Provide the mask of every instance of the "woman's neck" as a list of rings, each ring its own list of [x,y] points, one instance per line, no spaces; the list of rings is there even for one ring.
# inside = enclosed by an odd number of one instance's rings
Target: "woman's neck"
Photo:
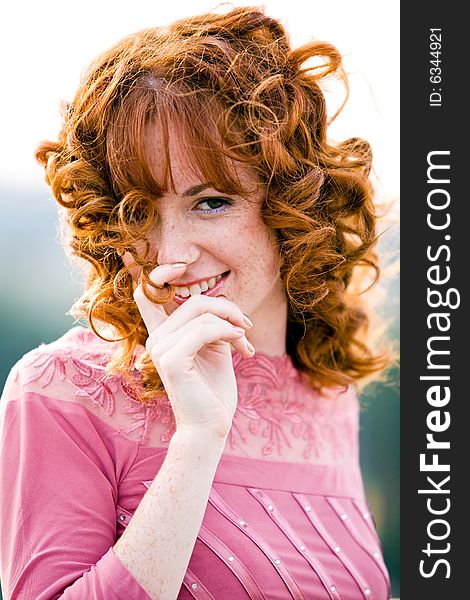
[[[277,356],[286,354],[286,342],[287,320],[288,309],[287,300],[284,302],[277,302],[268,307],[264,307],[263,314],[250,316],[254,324],[252,328],[247,331],[246,337],[253,345],[256,351],[261,352],[269,356]]]

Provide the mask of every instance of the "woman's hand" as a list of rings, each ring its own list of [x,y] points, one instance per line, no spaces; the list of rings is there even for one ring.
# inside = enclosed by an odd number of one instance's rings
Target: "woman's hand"
[[[245,332],[252,324],[234,303],[224,298],[201,295],[193,295],[169,316],[163,308],[147,299],[139,283],[134,292],[134,298],[149,333],[146,346],[164,385],[173,409],[178,430],[198,431],[218,437],[226,437],[230,429],[237,402],[237,387],[232,362],[230,345],[245,356],[252,356],[255,350],[245,337]],[[182,276],[186,264],[174,265],[165,264],[159,266],[150,273],[151,280],[158,286]]]

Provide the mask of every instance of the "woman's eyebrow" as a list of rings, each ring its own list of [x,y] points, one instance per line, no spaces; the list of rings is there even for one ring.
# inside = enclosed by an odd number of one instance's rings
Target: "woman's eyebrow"
[[[208,183],[202,183],[204,184],[199,184],[191,187],[184,191],[182,195],[185,197],[189,196],[193,196],[211,187]]]

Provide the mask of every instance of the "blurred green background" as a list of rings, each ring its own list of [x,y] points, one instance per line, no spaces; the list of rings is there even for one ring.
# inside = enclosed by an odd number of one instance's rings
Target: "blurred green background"
[[[0,263],[0,331],[1,337],[0,388],[2,388],[11,367],[23,354],[40,344],[53,341],[73,325],[72,317],[66,315],[71,303],[81,292],[80,276],[69,265],[58,239],[56,207],[45,184],[43,188],[0,187],[0,195],[3,219],[0,228],[0,247],[2,259]],[[400,596],[399,574],[399,409],[398,374],[397,370],[390,372],[388,384],[371,384],[361,398],[363,409],[361,417],[361,460],[368,499],[373,511],[381,539],[386,563],[392,580],[392,596]],[[398,340],[398,278],[391,281],[386,304],[386,316],[395,315],[391,334]],[[397,251],[398,233],[388,233],[383,242],[383,249],[387,255]]]

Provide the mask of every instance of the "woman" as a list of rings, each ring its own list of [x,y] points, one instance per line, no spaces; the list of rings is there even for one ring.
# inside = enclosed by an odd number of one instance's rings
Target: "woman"
[[[84,76],[74,101],[64,109],[64,123],[58,142],[44,142],[36,153],[63,213],[70,252],[88,264],[88,280],[73,314],[88,317],[91,330],[76,326],[58,341],[30,352],[13,368],[2,399],[1,572],[6,598],[209,598],[324,599],[388,598],[389,580],[364,494],[358,462],[358,407],[354,385],[382,371],[389,358],[373,352],[364,337],[369,319],[357,293],[359,266],[378,272],[374,250],[376,221],[368,175],[371,159],[368,144],[356,138],[334,146],[326,140],[327,118],[320,80],[336,74],[344,79],[339,52],[327,43],[314,42],[292,51],[282,25],[258,10],[237,8],[223,15],[205,15],[132,35],[98,58]]]

